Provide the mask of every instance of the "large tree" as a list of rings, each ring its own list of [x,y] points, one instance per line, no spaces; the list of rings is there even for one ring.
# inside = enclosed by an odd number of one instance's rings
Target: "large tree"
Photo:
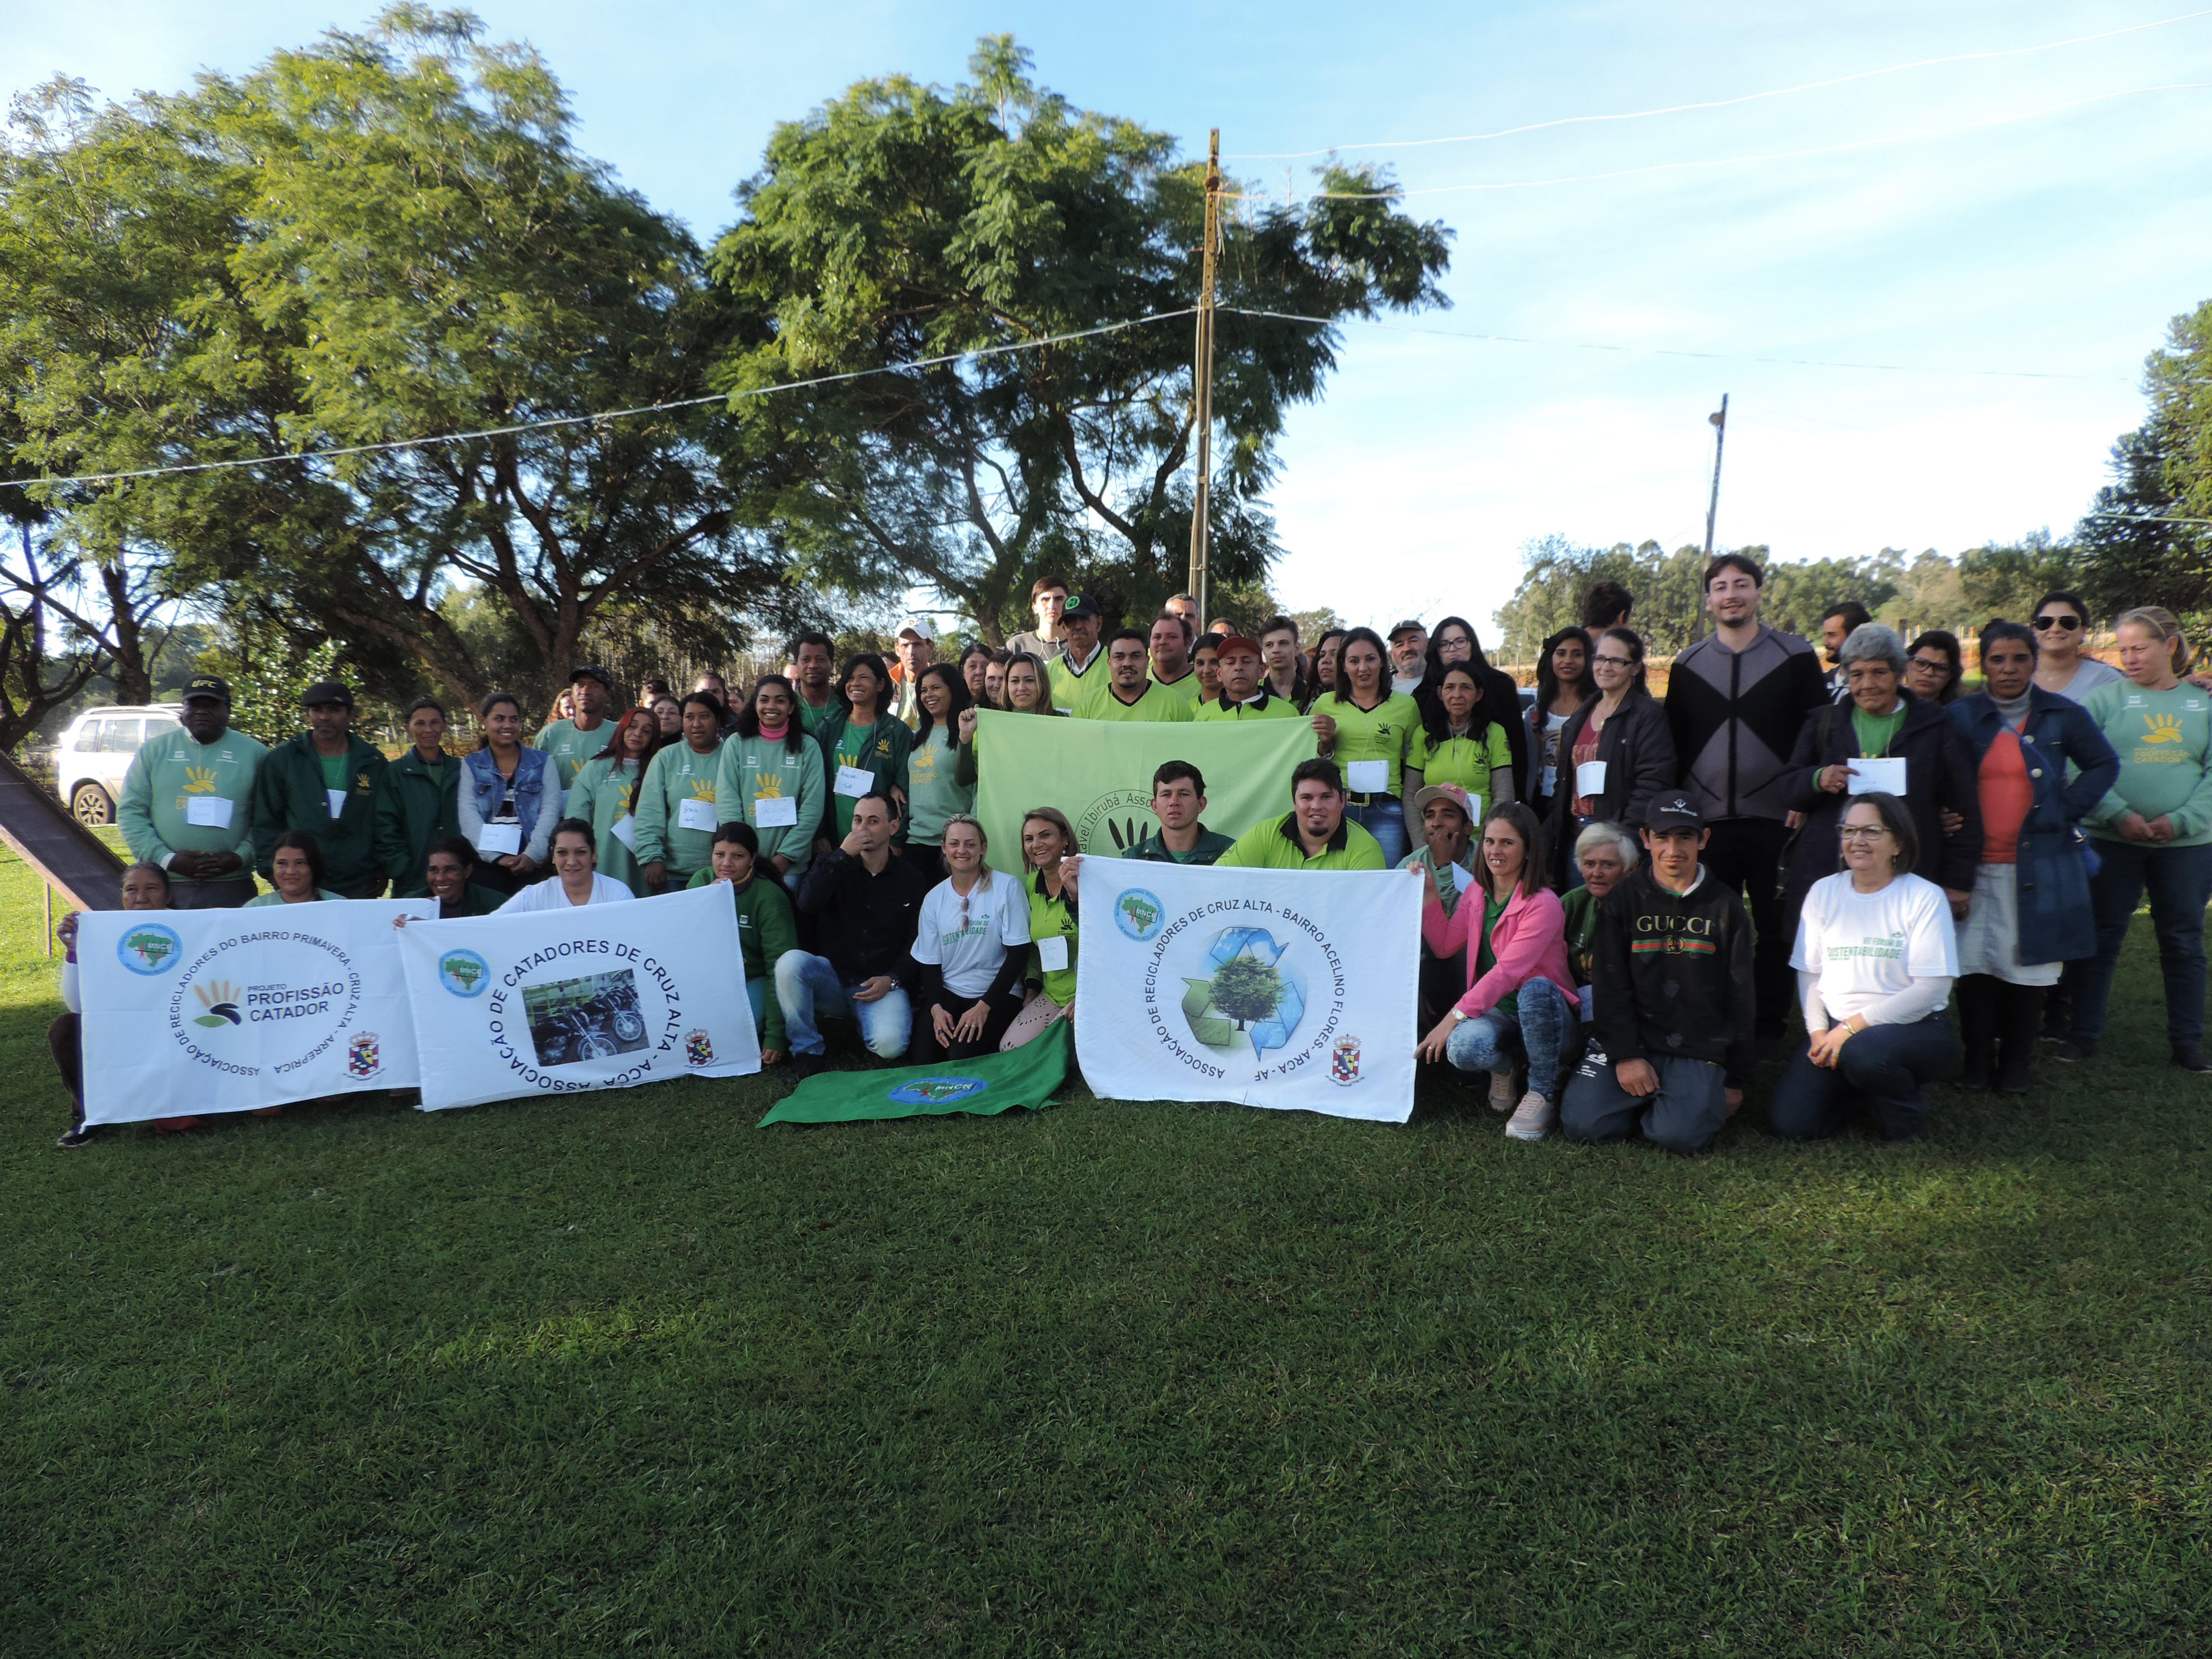
[[[488,677],[446,603],[457,589],[482,588],[513,617],[538,690],[562,678],[598,616],[712,592],[715,611],[689,610],[726,649],[734,618],[785,603],[781,563],[764,536],[734,528],[706,409],[605,420],[577,417],[699,398],[726,339],[727,307],[703,283],[701,253],[688,234],[574,149],[562,89],[528,47],[482,45],[473,17],[395,5],[368,35],[334,33],[239,80],[206,76],[192,94],[106,111],[82,141],[142,155],[137,173],[84,210],[103,223],[149,226],[104,271],[121,322],[94,342],[55,328],[9,367],[32,437],[17,459],[78,474],[289,452],[308,459],[59,492],[56,499],[88,526],[167,550],[178,584],[213,589],[307,636],[337,633],[362,666],[477,696]],[[158,247],[168,263],[139,280],[138,241]],[[372,449],[401,441],[482,432],[422,447]],[[57,152],[49,168],[58,192],[70,158]],[[26,240],[19,270],[41,252]]]
[[[1077,109],[1027,77],[1028,55],[1001,35],[978,48],[970,83],[945,89],[897,77],[861,82],[809,118],[775,129],[761,172],[740,189],[741,218],[715,246],[711,269],[744,317],[717,380],[738,392],[964,353],[994,354],[741,402],[733,411],[749,518],[781,526],[804,569],[825,582],[864,590],[897,581],[930,587],[994,641],[1025,619],[1028,580],[1055,566],[1100,593],[1109,611],[1143,615],[1180,586],[1194,495],[1193,323],[1187,317],[1031,349],[1002,349],[1188,308],[1200,291],[1205,168],[1178,160],[1174,139],[1123,118]],[[1449,232],[1400,214],[1373,171],[1329,167],[1304,207],[1227,203],[1218,283],[1221,306],[1323,318],[1318,325],[1223,315],[1217,324],[1212,570],[1225,581],[1259,581],[1278,546],[1264,500],[1287,409],[1320,396],[1335,359],[1335,320],[1441,304]]]

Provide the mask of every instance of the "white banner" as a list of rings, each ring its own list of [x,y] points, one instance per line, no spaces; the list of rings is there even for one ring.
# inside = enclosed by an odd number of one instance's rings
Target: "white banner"
[[[1075,1036],[1084,1077],[1100,1097],[1134,1100],[1218,1101],[1402,1123],[1413,1109],[1421,884],[1415,872],[1279,872],[1085,859],[1079,871],[1080,927]]]
[[[106,1124],[253,1109],[348,1092],[415,1087],[420,1073],[393,917],[434,915],[436,905],[427,900],[332,902],[220,910],[81,913],[78,946],[87,1123]]]
[[[760,1071],[759,1047],[746,992],[736,911],[727,891],[712,884],[649,898],[557,910],[410,925],[402,933],[401,955],[413,1002],[416,1039],[422,1058],[422,1108],[432,1111],[521,1097],[626,1087],[683,1075],[731,1077]]]

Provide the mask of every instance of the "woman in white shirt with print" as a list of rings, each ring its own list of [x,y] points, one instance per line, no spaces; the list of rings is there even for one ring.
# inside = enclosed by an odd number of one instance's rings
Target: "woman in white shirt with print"
[[[623,883],[597,872],[593,825],[581,819],[563,818],[555,825],[550,839],[555,878],[526,886],[501,906],[498,914],[518,914],[613,902],[635,898],[631,890]]]
[[[1916,832],[1907,808],[1891,793],[1870,793],[1856,797],[1838,828],[1844,869],[1815,883],[1805,900],[1793,957],[1809,1041],[1790,1063],[1769,1106],[1770,1122],[1776,1133],[1788,1139],[1820,1139],[1839,1132],[1857,1097],[1864,1097],[1886,1142],[1917,1139],[1927,1115],[1924,1084],[1956,1063],[1958,1045],[1942,1012],[1957,971],[1956,933],[1945,892],[1910,871],[1917,854]]]
[[[918,912],[918,936],[911,953],[921,971],[911,992],[915,1011],[912,1059],[917,1063],[964,1060],[994,1052],[1022,1006],[1020,987],[1030,944],[1029,901],[1022,883],[993,872],[985,861],[988,844],[981,822],[967,813],[955,812],[944,822],[941,850],[949,877],[932,889]]]

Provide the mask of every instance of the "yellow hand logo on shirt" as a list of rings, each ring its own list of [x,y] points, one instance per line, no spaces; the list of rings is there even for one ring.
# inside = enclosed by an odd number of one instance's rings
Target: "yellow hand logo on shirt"
[[[216,777],[212,769],[187,766],[185,769],[187,780],[184,787],[186,794],[210,793],[216,792],[218,787]]]
[[[926,773],[933,771],[935,757],[935,750],[925,748],[917,750],[910,754],[908,763],[910,769]]]
[[[2148,731],[2143,741],[2149,744],[2178,743],[2184,741],[2184,734],[2178,718],[2170,714],[2146,714],[2144,717]]]
[[[756,800],[782,799],[780,775],[773,773],[755,772],[754,776],[753,792]]]
[[[693,799],[711,803],[716,800],[715,787],[713,781],[694,779],[690,785]]]

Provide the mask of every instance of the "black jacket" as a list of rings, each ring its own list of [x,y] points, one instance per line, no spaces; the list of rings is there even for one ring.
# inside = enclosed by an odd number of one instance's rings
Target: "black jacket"
[[[915,969],[910,953],[916,937],[919,909],[933,884],[911,861],[893,853],[882,873],[872,876],[863,860],[835,847],[817,855],[806,868],[796,896],[798,909],[819,920],[817,934],[823,954],[843,979],[855,981],[884,975],[907,985]]]
[[[1662,705],[1640,686],[1631,692],[1599,733],[1596,759],[1607,763],[1606,787],[1592,801],[1595,819],[1639,827],[1654,797],[1675,787],[1677,769],[1671,730]],[[1573,860],[1573,750],[1601,699],[1594,695],[1579,707],[1559,733],[1559,784],[1550,801],[1546,827],[1555,882],[1564,884]]]
[[[1919,842],[1919,855],[1911,872],[1944,888],[1971,892],[1974,885],[1983,836],[1979,811],[1977,759],[1968,738],[1942,706],[1917,699],[1905,690],[1906,715],[1887,753],[1906,759],[1906,802]],[[1853,796],[1820,791],[1814,781],[1820,769],[1854,759],[1860,752],[1851,716],[1855,704],[1847,699],[1808,715],[1793,750],[1785,780],[1787,804],[1807,816],[1790,860],[1786,891],[1799,904],[1814,883],[1841,867],[1837,828]],[[1965,821],[1956,835],[1943,834],[1939,814],[1947,809]]]
[[[1687,895],[1675,895],[1661,886],[1642,864],[1608,893],[1597,908],[1593,956],[1595,1036],[1610,1062],[1684,1057],[1723,1066],[1730,1085],[1742,1087],[1755,1059],[1753,937],[1743,904],[1736,891],[1703,871]]]

